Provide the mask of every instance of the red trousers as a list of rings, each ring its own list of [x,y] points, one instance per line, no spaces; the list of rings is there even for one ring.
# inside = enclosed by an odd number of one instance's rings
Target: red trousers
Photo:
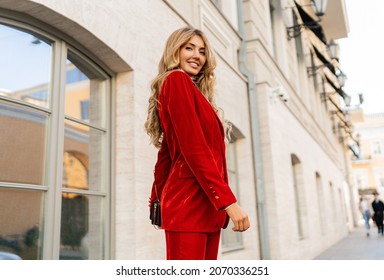
[[[216,260],[217,258],[220,239],[220,231],[212,233],[179,232],[165,231],[167,254],[167,260]]]

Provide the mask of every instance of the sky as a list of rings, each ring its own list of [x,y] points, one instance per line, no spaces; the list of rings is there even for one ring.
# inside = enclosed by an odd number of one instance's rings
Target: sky
[[[361,107],[365,114],[380,113],[384,113],[384,49],[382,43],[382,38],[384,23],[383,11],[384,11],[384,0],[366,0],[362,1],[356,0],[345,0],[350,31],[347,38],[338,40],[340,47],[340,68],[347,76],[347,80],[343,90],[352,97],[351,106],[356,106],[359,102],[358,94],[363,92],[364,101]]]

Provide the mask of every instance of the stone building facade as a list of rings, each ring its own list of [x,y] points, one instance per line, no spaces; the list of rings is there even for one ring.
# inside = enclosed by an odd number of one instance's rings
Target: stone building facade
[[[341,108],[344,101],[339,95],[343,88],[337,81],[338,61],[327,54],[327,42],[348,36],[348,23],[343,0],[329,1],[325,15],[312,31],[307,15],[315,19],[310,1],[265,0],[73,0],[1,0],[0,7],[0,52],[5,55],[1,60],[0,85],[0,121],[1,135],[0,168],[7,171],[0,174],[0,250],[9,251],[28,259],[164,259],[164,232],[155,230],[149,223],[147,206],[156,154],[144,130],[150,81],[155,77],[159,60],[167,37],[174,29],[187,25],[202,29],[209,37],[217,57],[217,103],[225,111],[225,118],[233,124],[233,140],[228,145],[228,165],[231,185],[241,205],[249,214],[252,227],[244,234],[234,234],[228,229],[223,232],[219,259],[311,259],[342,238],[355,226],[354,187],[349,178],[348,150],[333,127],[346,123]],[[296,24],[295,35],[287,31]],[[11,205],[26,205],[22,209]],[[341,129],[348,130],[348,124]]]

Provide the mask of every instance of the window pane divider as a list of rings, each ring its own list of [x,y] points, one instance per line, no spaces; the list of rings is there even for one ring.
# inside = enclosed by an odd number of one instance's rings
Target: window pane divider
[[[5,188],[20,189],[37,190],[47,191],[48,190],[48,186],[37,185],[31,184],[25,184],[4,182],[0,182],[0,187]]]
[[[89,127],[95,129],[99,131],[106,132],[106,129],[93,125],[88,122],[83,121],[76,118],[71,117],[66,115],[65,118],[66,119]]]
[[[63,134],[64,128],[64,107],[61,105],[65,103],[64,97],[65,81],[65,74],[64,67],[66,60],[66,43],[57,40],[53,45],[52,76],[52,88],[50,89],[52,94],[51,105],[53,109],[50,120],[50,124],[47,165],[47,183],[49,187],[46,199],[45,209],[50,209],[45,216],[45,224],[43,238],[43,250],[42,255],[43,259],[50,259],[55,260],[59,259],[60,245],[61,208],[61,203],[62,197],[60,188],[62,179],[63,159],[62,151],[64,144],[64,138]]]
[[[46,113],[51,114],[51,110],[43,107],[26,102],[21,100],[17,100],[12,98],[0,95],[0,100],[3,100],[11,103],[16,104],[27,107],[41,111],[45,112]]]
[[[103,196],[101,197],[107,196],[107,194],[106,192],[102,192],[89,190],[82,190],[66,188],[63,188],[62,191],[64,193],[70,193],[86,195],[99,196]]]

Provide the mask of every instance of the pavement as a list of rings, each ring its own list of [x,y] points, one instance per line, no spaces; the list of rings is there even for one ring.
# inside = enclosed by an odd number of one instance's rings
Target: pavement
[[[344,238],[316,257],[314,260],[384,260],[384,235],[378,235],[376,227],[372,226],[370,230],[370,234],[369,238],[366,234],[366,230],[362,224],[355,228]]]

